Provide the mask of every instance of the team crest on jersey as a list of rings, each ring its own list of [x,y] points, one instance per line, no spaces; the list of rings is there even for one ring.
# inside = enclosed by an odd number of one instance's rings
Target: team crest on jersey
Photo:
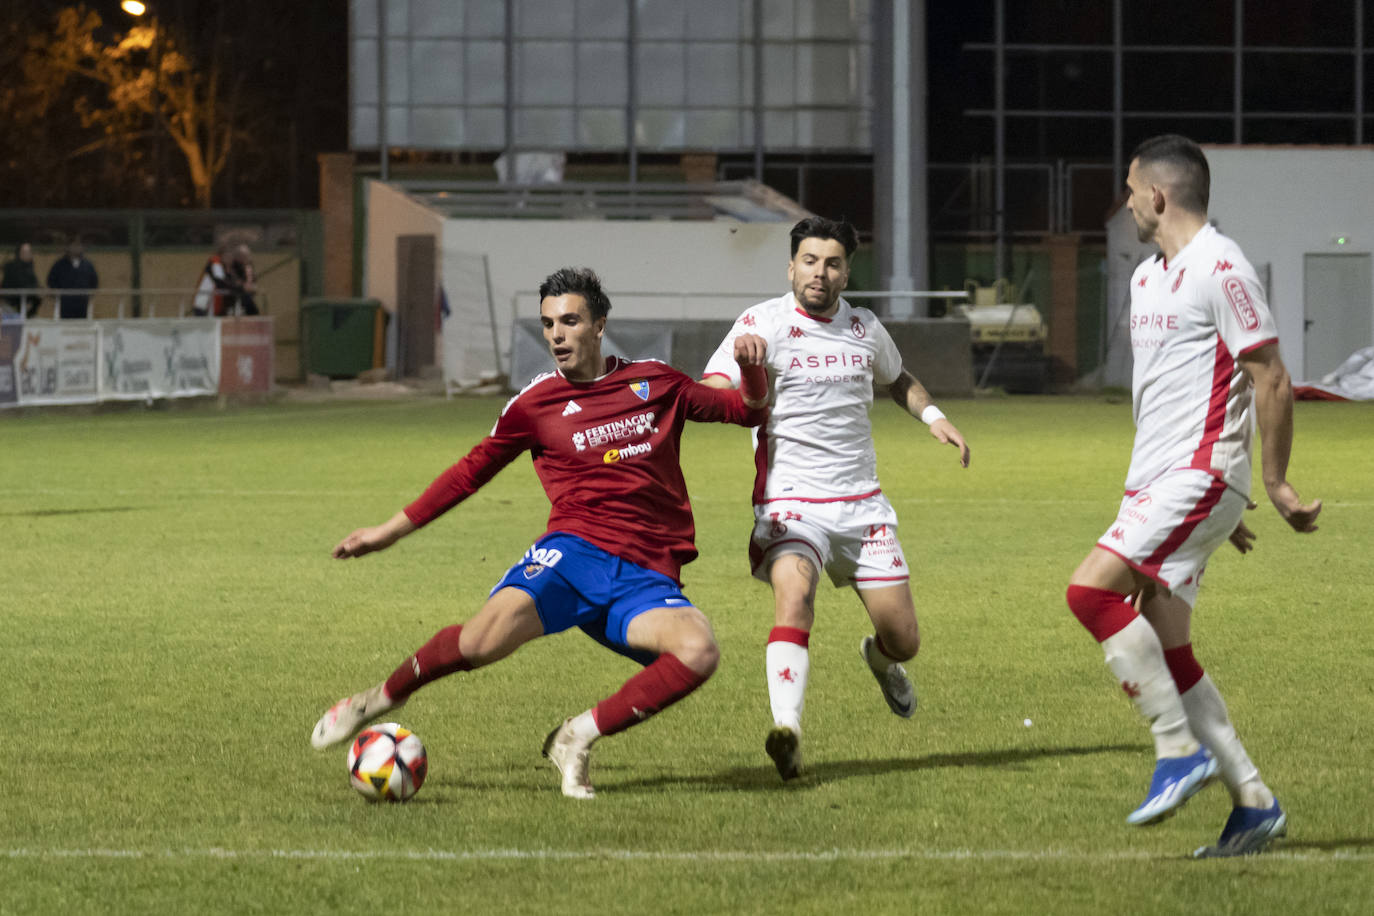
[[[649,382],[643,378],[629,383],[630,390],[641,400],[647,400],[649,393]]]
[[[857,339],[863,339],[866,335],[866,329],[862,321],[856,316],[851,316],[851,331]]]
[[[1171,293],[1176,293],[1182,284],[1186,268],[1181,268],[1171,288]]]
[[[526,580],[531,580],[542,574],[547,567],[538,563],[529,563],[524,567],[523,576]]]

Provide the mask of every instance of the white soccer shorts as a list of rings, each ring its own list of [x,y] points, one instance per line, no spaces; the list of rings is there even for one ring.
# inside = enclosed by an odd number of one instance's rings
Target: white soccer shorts
[[[1116,520],[1096,544],[1121,558],[1137,571],[1165,586],[1175,595],[1193,607],[1207,561],[1213,552],[1227,540],[1242,518],[1248,499],[1205,470],[1185,469],[1164,474],[1140,490],[1123,498]]]
[[[756,520],[750,543],[750,559],[754,577],[767,582],[771,565],[780,556],[791,553],[806,557],[826,572],[836,587],[851,586],[859,590],[889,586],[909,581],[909,572],[897,534],[897,514],[886,497],[880,493],[859,500],[815,502],[799,500],[774,500],[754,507]]]

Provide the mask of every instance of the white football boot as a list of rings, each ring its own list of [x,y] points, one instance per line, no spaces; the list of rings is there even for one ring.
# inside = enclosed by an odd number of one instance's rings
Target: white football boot
[[[554,729],[547,737],[542,748],[542,755],[550,760],[561,775],[561,790],[565,796],[578,799],[590,799],[596,796],[589,778],[589,757],[591,746],[595,739],[584,741],[577,736],[571,726],[573,721],[570,717]]]
[[[904,718],[912,718],[917,706],[917,701],[914,687],[901,663],[884,659],[878,650],[873,636],[865,636],[861,642],[860,649],[861,655],[881,689],[885,700],[893,713]],[[875,667],[872,660],[877,657],[881,666],[884,661],[888,662],[883,670]]]
[[[311,737],[311,745],[318,750],[323,750],[349,740],[369,723],[378,719],[404,704],[393,703],[385,694],[384,684],[379,684],[371,688],[339,701],[327,710],[314,727]]]

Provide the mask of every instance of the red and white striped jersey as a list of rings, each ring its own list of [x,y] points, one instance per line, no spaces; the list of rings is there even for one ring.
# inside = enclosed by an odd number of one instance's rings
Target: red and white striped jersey
[[[1165,472],[1180,468],[1206,470],[1243,494],[1251,489],[1252,385],[1237,363],[1238,357],[1265,344],[1277,341],[1277,331],[1258,276],[1235,242],[1207,224],[1171,261],[1158,256],[1141,263],[1132,276],[1130,326],[1133,359],[1133,413],[1137,432],[1126,482],[1127,493],[1138,490]]]
[[[733,357],[734,338],[746,332],[765,338],[771,395],[768,421],[756,431],[756,479],[753,497],[755,504],[777,499],[854,500],[879,491],[869,410],[873,402],[873,384],[889,385],[902,373],[902,356],[874,312],[841,300],[835,315],[827,319],[811,317],[790,294],[755,305],[744,312],[708,362],[705,373],[721,375],[740,385],[740,370]]]
[[[710,388],[660,361],[607,358],[605,374],[590,382],[571,382],[555,371],[538,376],[506,404],[491,433],[404,510],[411,522],[423,526],[470,495],[526,449],[552,505],[547,530],[573,534],[621,558],[679,580],[681,566],[695,558],[693,517],[680,463],[680,438],[686,420],[757,425],[765,411],[747,409],[738,392]]]

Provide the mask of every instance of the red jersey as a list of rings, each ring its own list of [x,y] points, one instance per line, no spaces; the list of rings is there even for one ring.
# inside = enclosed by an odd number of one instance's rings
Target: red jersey
[[[576,535],[621,558],[679,580],[681,566],[695,558],[693,515],[680,465],[680,437],[686,420],[755,426],[766,417],[766,408],[747,409],[737,389],[712,389],[659,361],[607,358],[605,374],[589,382],[572,382],[555,371],[538,376],[506,404],[491,433],[462,459],[438,477],[422,496],[403,510],[417,527],[428,523],[476,491],[523,451],[530,450],[535,469],[552,504],[547,530]]]

